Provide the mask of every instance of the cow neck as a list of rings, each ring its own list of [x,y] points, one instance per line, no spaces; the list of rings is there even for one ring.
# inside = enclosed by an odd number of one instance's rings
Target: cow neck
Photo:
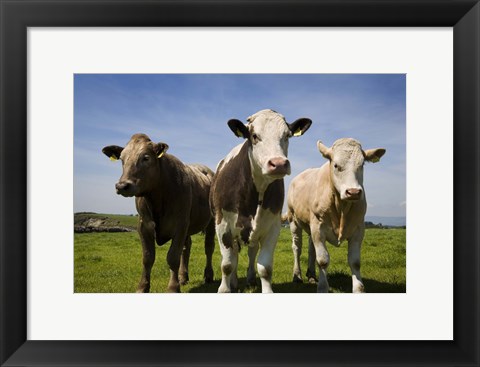
[[[175,196],[174,194],[179,191],[178,182],[178,168],[175,163],[173,156],[165,154],[158,160],[157,171],[158,169],[156,182],[151,191],[145,195],[145,197],[149,203],[150,206],[157,208],[161,208],[165,205],[168,205],[168,201]]]
[[[258,200],[262,200],[264,192],[260,192],[257,187],[256,183],[256,179],[254,173],[254,167],[251,158],[251,145],[250,141],[245,141],[240,150],[235,158],[239,164],[234,170],[239,169],[242,171],[238,173],[238,177],[242,177],[244,184],[242,190],[246,192],[254,195]],[[248,197],[252,197],[249,194]]]
[[[344,236],[345,225],[347,217],[352,207],[353,202],[349,201],[342,200],[331,179],[329,179],[330,187],[332,194],[333,198],[332,199],[334,204],[331,212],[332,228],[334,228],[335,233],[337,236],[338,243],[342,242],[345,239]],[[331,172],[329,166],[329,173]]]
[[[246,141],[237,153],[224,163],[220,169],[217,169],[217,177],[214,184],[218,193],[215,197],[214,205],[216,210],[219,208],[229,212],[238,212],[240,216],[247,218],[255,216],[258,199],[258,193],[251,177],[251,168],[248,159],[248,144]]]
[[[241,161],[245,164],[242,164],[243,169],[243,173],[242,175],[245,179],[245,185],[243,188],[248,195],[244,196],[255,200],[257,205],[261,205],[263,198],[264,192],[259,192],[256,185],[255,180],[254,173],[254,167],[251,160],[251,142],[247,140],[242,147],[239,153]],[[256,215],[254,211],[253,216]],[[251,208],[249,211],[253,209]]]
[[[261,206],[263,203],[265,193],[270,185],[273,181],[265,179],[265,176],[261,172],[261,167],[256,166],[252,158],[251,153],[251,142],[246,142],[248,149],[248,158],[250,171],[249,174],[252,179],[254,188],[258,194],[258,206]]]
[[[256,175],[254,174],[262,169],[258,168],[256,171],[252,161],[249,148],[248,153],[248,157],[250,164],[250,173],[255,191],[258,193],[257,208],[257,215],[260,209],[264,209],[265,210],[270,209],[271,212],[275,214],[280,212],[283,205],[284,195],[284,183],[283,179],[275,179],[267,178],[261,173]]]

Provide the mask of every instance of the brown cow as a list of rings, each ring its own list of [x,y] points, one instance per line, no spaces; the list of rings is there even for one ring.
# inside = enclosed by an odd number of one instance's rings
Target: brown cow
[[[364,291],[364,287],[360,273],[360,250],[364,235],[364,218],[367,206],[363,185],[363,166],[365,161],[376,162],[385,154],[385,149],[380,148],[363,151],[359,142],[353,139],[348,138],[337,140],[330,149],[318,141],[317,146],[322,155],[329,161],[319,168],[309,169],[301,173],[293,179],[290,185],[287,198],[288,206],[287,218],[289,222],[292,235],[292,246],[294,258],[293,282],[302,282],[299,260],[302,246],[302,229],[309,234],[309,257],[307,275],[310,281],[315,281],[315,257],[320,270],[317,292],[328,292],[329,288],[326,275],[330,259],[326,245],[327,241],[338,247],[342,241],[348,240],[348,260],[352,273],[352,289],[354,293],[360,293]]]
[[[102,148],[102,152],[113,160],[121,159],[124,172],[115,186],[118,194],[127,197],[135,197],[136,206],[139,216],[138,231],[142,243],[143,255],[143,272],[136,292],[149,292],[151,270],[155,260],[155,240],[159,247],[172,239],[167,256],[167,262],[170,269],[169,292],[180,292],[180,284],[188,283],[188,266],[191,243],[191,235],[205,230],[205,251],[207,259],[204,276],[206,282],[213,282],[212,256],[214,248],[215,227],[209,205],[209,194],[213,173],[208,167],[201,165],[186,165],[172,155],[166,153],[168,145],[164,143],[154,143],[144,134],[134,134],[125,148],[113,145]]]

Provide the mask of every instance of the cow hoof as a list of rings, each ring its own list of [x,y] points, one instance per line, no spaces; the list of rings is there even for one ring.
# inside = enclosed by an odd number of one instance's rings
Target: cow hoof
[[[212,283],[214,280],[214,274],[212,269],[205,269],[204,272],[204,282],[207,283]]]
[[[256,277],[256,273],[254,272],[250,272],[250,274],[247,274],[246,283],[248,287],[256,287],[257,285]]]
[[[217,292],[220,293],[231,293],[231,289],[230,289],[226,287],[220,286]]]
[[[303,283],[303,279],[299,276],[298,275],[294,275],[292,281],[294,283]]]
[[[138,285],[136,292],[137,293],[149,293],[150,289],[150,285],[142,282]]]
[[[180,285],[184,285],[188,284],[189,280],[189,277],[187,272],[186,274],[182,275],[179,276],[179,281]]]
[[[352,293],[365,293],[365,290],[363,285],[362,285],[360,286],[359,286],[353,289]]]
[[[317,283],[317,279],[314,277],[309,277],[308,279],[308,283],[311,284],[315,284]]]
[[[316,278],[316,274],[314,270],[313,271],[309,270],[307,270],[306,275],[306,276],[308,279],[312,278],[316,280],[314,281],[318,280]]]

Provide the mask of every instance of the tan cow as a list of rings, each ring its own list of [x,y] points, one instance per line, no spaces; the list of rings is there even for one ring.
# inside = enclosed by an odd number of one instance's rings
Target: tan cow
[[[365,161],[376,162],[385,154],[385,149],[380,148],[363,151],[359,142],[350,138],[344,138],[336,141],[330,149],[318,141],[317,146],[322,155],[329,161],[319,168],[308,169],[297,176],[293,179],[289,188],[287,200],[288,204],[287,218],[289,222],[292,235],[292,246],[294,257],[293,282],[302,282],[301,270],[299,261],[302,247],[302,229],[309,234],[309,256],[307,276],[310,282],[315,281],[315,258],[319,268],[318,287],[316,292],[328,292],[327,269],[330,261],[326,241],[338,247],[344,239],[348,241],[348,262],[352,272],[352,292],[357,293],[365,292],[360,273],[360,252],[365,230],[364,221],[367,206],[363,183],[363,167]]]
[[[169,292],[180,292],[180,285],[188,282],[188,266],[191,243],[190,235],[205,230],[205,251],[207,259],[204,275],[206,283],[213,281],[212,255],[214,250],[215,227],[209,204],[209,194],[213,173],[208,167],[201,165],[186,165],[174,156],[166,153],[168,145],[164,143],[153,143],[145,134],[134,134],[125,148],[114,145],[105,147],[101,151],[113,160],[119,159],[122,161],[123,173],[115,187],[118,194],[127,197],[135,196],[136,207],[139,215],[138,231],[142,243],[143,255],[143,272],[136,292],[149,292],[151,270],[155,260],[155,241],[160,247],[171,240],[171,244],[166,258],[170,269]]]

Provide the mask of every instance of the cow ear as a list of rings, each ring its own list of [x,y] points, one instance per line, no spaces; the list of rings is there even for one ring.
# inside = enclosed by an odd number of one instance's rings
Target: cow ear
[[[228,125],[231,130],[233,131],[236,136],[241,137],[248,139],[250,136],[247,126],[240,121],[236,119],[232,119],[228,121]]]
[[[377,149],[373,149],[365,150],[364,153],[365,160],[369,161],[370,162],[375,163],[379,161],[381,157],[385,154],[386,150],[382,148],[375,148]]]
[[[161,142],[160,142],[154,145],[154,151],[157,157],[157,158],[161,158],[167,151],[169,147],[168,144]]]
[[[310,127],[312,123],[312,120],[308,118],[300,118],[290,124],[288,124],[289,128],[292,133],[293,136],[300,136],[304,134]]]
[[[331,148],[329,148],[326,146],[319,140],[318,142],[317,140],[317,147],[321,154],[327,159],[331,160]]]
[[[113,161],[117,160],[120,158],[121,152],[122,152],[124,148],[119,146],[113,145],[109,146],[107,146],[102,149],[102,152]]]

